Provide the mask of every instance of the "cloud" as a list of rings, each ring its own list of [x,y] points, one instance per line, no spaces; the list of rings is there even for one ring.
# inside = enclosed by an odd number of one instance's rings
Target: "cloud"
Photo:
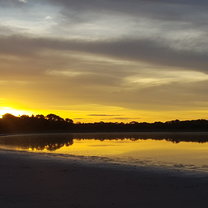
[[[58,1],[54,0],[48,0],[49,4],[52,4],[63,8],[63,14],[67,17],[72,17],[69,11],[74,11],[73,15],[76,14],[82,16],[90,16],[90,13],[103,14],[107,13],[108,14],[117,14],[128,15],[137,17],[141,17],[164,20],[169,21],[169,20],[174,21],[183,21],[194,20],[199,14],[203,12],[206,14],[206,9],[208,5],[207,1],[201,0],[197,1],[193,1],[185,0],[181,1],[177,0],[178,1],[171,0],[167,1],[163,0],[159,1],[149,0],[137,0],[139,1],[131,0],[127,1],[123,0],[108,0],[104,1],[90,0],[86,3],[85,1],[79,0],[62,0]]]
[[[91,54],[118,59],[137,62],[144,62],[154,64],[158,66],[177,67],[190,70],[190,69],[207,73],[208,67],[207,58],[208,60],[208,53],[200,52],[189,50],[178,50],[169,46],[168,43],[159,40],[139,39],[124,39],[108,41],[94,41],[72,40],[64,40],[41,38],[33,38],[21,36],[2,36],[0,39],[0,54],[4,54],[20,56],[28,56],[37,55],[46,51],[59,51],[62,53],[67,52],[71,54],[76,53],[84,53]]]
[[[121,115],[117,115],[105,114],[90,114],[87,116],[100,117],[110,117],[115,116],[119,116]]]
[[[126,117],[115,117],[111,119],[118,120],[136,120],[140,118],[136,118]]]
[[[175,0],[177,1],[171,0],[166,1],[164,0],[155,1],[153,0],[137,0],[139,1],[131,0],[127,1],[123,0],[104,0],[106,1],[88,0],[87,2],[82,0],[48,0],[44,1],[40,0],[30,0],[30,3],[43,6],[42,8],[46,6],[49,7],[57,7],[61,9],[62,20],[64,17],[70,21],[87,21],[92,18],[96,19],[104,14],[109,15],[131,16],[137,18],[156,19],[167,22],[173,21],[180,22],[188,22],[201,24],[205,25],[207,17],[207,12],[208,5],[207,1],[201,0],[196,1],[192,0]],[[0,0],[0,3],[9,6],[13,5],[17,6],[20,2],[26,2],[26,0]],[[135,19],[136,22],[140,19]]]
[[[17,0],[22,3],[27,3],[27,0]]]
[[[25,4],[29,1],[27,0],[5,0],[7,1],[3,0],[0,0],[0,5],[4,7],[10,7],[11,8],[20,6],[20,4]],[[32,1],[34,0],[30,0]]]
[[[52,20],[54,18],[50,16],[46,16],[45,19],[46,20]]]

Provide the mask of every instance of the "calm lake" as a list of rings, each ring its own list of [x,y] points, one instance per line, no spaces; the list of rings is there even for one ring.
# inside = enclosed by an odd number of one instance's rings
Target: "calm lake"
[[[155,166],[205,171],[208,172],[208,133],[86,133],[79,133],[75,134],[47,134],[25,135],[20,135],[0,136],[0,149],[6,149],[23,151],[50,153],[54,153],[58,156],[65,156],[70,155],[77,156],[82,156],[82,159],[97,160],[101,162],[119,163],[124,164],[140,166]]]

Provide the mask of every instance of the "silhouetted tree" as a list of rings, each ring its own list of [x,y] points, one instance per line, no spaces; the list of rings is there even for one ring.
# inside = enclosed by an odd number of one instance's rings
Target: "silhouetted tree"
[[[70,124],[73,124],[73,120],[68,118],[66,118],[65,121]]]
[[[64,119],[59,116],[58,116],[54,114],[49,114],[46,116],[46,120],[47,119],[51,121],[64,121]]]
[[[18,118],[15,116],[11,114],[7,113],[3,115],[2,118],[4,120],[12,120]]]
[[[40,119],[45,119],[45,116],[40,114],[39,114],[35,116],[35,118]]]

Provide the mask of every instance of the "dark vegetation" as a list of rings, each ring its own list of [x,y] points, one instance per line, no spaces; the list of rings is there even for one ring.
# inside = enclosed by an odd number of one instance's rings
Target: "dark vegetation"
[[[203,119],[195,120],[190,120],[182,121],[176,120],[164,122],[156,122],[152,123],[142,122],[137,122],[133,121],[128,123],[118,122],[106,122],[84,123],[75,123],[70,119],[64,119],[54,114],[50,114],[46,116],[42,115],[30,116],[24,115],[17,117],[13,115],[9,114],[5,114],[0,120],[0,134],[9,133],[32,133],[37,132],[35,133],[50,132],[146,132],[144,131],[151,132],[157,132],[159,131],[164,132],[168,132],[172,131],[176,132],[203,131],[208,131],[208,120]]]
[[[4,114],[0,120],[0,133],[20,133],[41,132],[52,132],[67,131],[71,131],[73,127],[73,121],[70,119],[64,119],[54,114],[50,114],[46,116],[42,115],[31,116],[25,115],[24,115],[17,117],[13,115],[9,114]]]

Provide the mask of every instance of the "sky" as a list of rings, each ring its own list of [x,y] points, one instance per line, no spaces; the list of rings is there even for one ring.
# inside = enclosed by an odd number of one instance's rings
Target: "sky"
[[[208,119],[208,98],[207,94],[208,78],[208,29],[207,25],[208,17],[208,1],[202,0],[83,0],[0,0],[0,115],[8,112],[16,115],[25,114],[43,114],[54,113],[66,118],[70,118],[77,122],[110,121],[115,122],[146,121],[150,122],[157,121],[196,119]]]

